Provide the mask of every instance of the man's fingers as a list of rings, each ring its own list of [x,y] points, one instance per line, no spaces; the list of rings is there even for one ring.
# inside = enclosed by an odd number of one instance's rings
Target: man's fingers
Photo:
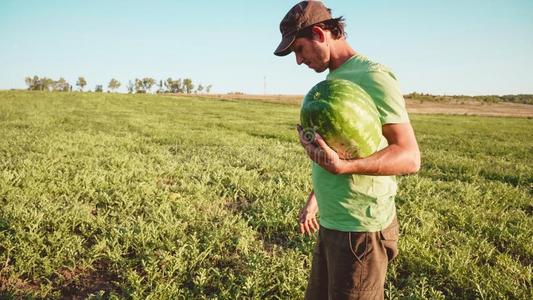
[[[296,128],[301,142],[303,139],[303,128],[299,125],[296,126]]]
[[[317,231],[318,229],[316,225],[315,218],[313,218],[308,221],[309,223],[310,228],[311,228],[313,233]]]
[[[316,232],[319,230],[319,226],[316,220],[314,219],[310,220],[308,220],[299,224],[300,233],[303,234],[307,234],[311,235],[311,234]]]
[[[318,223],[316,218],[313,218],[312,221],[314,225],[315,231],[318,230],[319,230],[320,226]]]
[[[306,221],[302,224],[304,224],[304,229],[305,233],[309,234],[310,230],[309,225],[307,221]]]
[[[315,135],[315,139],[317,143],[320,147],[321,148],[324,150],[328,149],[330,148],[320,135],[318,133]]]
[[[316,218],[314,218],[313,221],[317,229],[320,227],[320,226]]]
[[[316,231],[315,225],[313,221],[313,219],[309,219],[311,220],[308,220],[309,226],[313,233],[314,232]]]
[[[299,213],[298,218],[300,233],[303,234],[308,234],[310,235],[315,232],[319,230],[319,225],[317,221],[316,216],[310,214],[309,215],[307,211],[302,209]]]

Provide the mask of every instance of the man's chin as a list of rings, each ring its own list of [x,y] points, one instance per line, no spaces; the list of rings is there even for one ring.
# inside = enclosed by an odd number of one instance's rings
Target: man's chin
[[[320,73],[324,72],[327,68],[323,68],[317,69],[318,68],[313,68],[313,69],[316,73]]]
[[[322,66],[318,67],[314,67],[314,66],[307,65],[308,67],[309,68],[313,70],[317,73],[321,73],[325,71],[327,68],[327,66],[323,67]]]

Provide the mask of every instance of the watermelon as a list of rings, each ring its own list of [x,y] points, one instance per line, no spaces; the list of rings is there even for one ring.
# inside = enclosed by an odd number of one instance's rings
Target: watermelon
[[[301,124],[304,129],[304,137],[310,141],[314,138],[314,132],[319,133],[326,143],[344,159],[350,159],[367,157],[377,151],[382,137],[381,125],[377,109],[372,99],[360,86],[348,80],[335,79],[318,82],[305,96],[301,106],[300,115]]]

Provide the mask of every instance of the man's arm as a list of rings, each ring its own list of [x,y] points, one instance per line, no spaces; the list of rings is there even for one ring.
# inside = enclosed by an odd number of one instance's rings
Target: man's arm
[[[338,174],[355,174],[378,175],[400,175],[414,173],[418,171],[420,167],[420,153],[413,129],[410,123],[403,123],[399,124],[385,124],[382,129],[383,135],[387,140],[389,145],[383,149],[366,158],[353,160],[343,160],[341,166],[338,171]]]
[[[389,145],[385,148],[365,158],[349,160],[340,159],[336,152],[328,146],[317,133],[315,143],[311,143],[305,139],[301,126],[297,126],[300,134],[300,141],[311,159],[324,168],[334,174],[352,174],[375,175],[398,175],[414,173],[418,171],[420,167],[420,153],[413,129],[410,123],[401,123],[397,124],[387,124],[383,125],[382,130],[383,135],[387,140]]]

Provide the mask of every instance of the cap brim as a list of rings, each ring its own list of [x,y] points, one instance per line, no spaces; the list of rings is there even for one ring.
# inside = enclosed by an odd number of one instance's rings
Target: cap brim
[[[278,56],[285,56],[292,52],[292,51],[290,48],[295,39],[295,35],[288,35],[290,36],[283,37],[282,40],[277,48],[274,52],[275,55]]]

